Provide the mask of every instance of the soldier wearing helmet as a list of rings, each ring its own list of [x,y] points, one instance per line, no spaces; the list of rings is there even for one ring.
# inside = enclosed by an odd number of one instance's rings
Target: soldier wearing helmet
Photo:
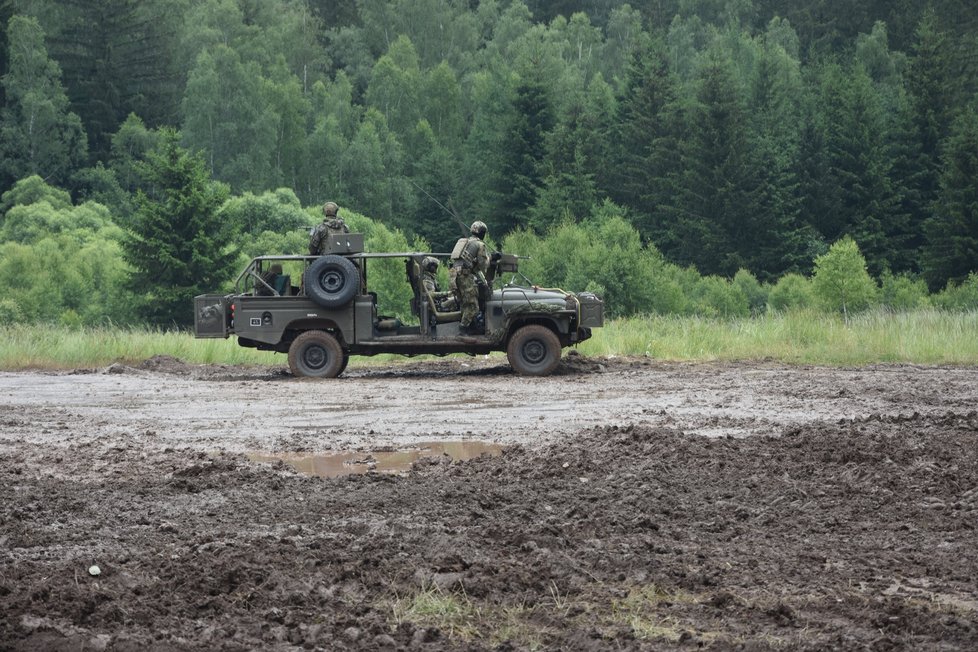
[[[458,303],[454,293],[450,291],[440,291],[436,276],[439,260],[431,256],[425,256],[421,262],[421,288],[423,292],[429,294],[432,298],[439,312],[450,312],[458,309]]]
[[[309,250],[310,255],[322,255],[329,236],[337,234],[349,233],[349,229],[343,219],[338,216],[339,206],[335,203],[329,200],[323,206],[324,219],[322,223],[316,226],[313,230],[310,237]]]
[[[486,224],[481,221],[476,221],[471,224],[469,237],[459,239],[452,252],[452,276],[462,312],[460,323],[460,333],[469,334],[480,332],[480,327],[474,323],[479,312],[480,289],[487,286],[485,274],[488,270],[489,258],[484,240],[488,230]]]

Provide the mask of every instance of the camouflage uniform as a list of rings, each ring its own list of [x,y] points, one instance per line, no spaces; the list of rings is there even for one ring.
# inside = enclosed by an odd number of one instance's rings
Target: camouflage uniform
[[[450,291],[439,291],[437,281],[434,273],[423,271],[421,282],[423,291],[431,295],[439,312],[450,312],[458,309],[458,303],[454,293]]]
[[[321,255],[325,253],[325,246],[330,235],[349,233],[349,229],[343,219],[338,216],[338,206],[332,202],[328,202],[323,207],[324,221],[315,227],[310,237],[309,250],[310,255]]]
[[[481,238],[473,234],[467,238],[460,239],[456,246],[459,253],[458,257],[452,259],[452,268],[456,290],[462,310],[460,324],[463,329],[469,328],[479,311],[479,285],[486,285],[485,274],[488,269],[489,259],[486,247]]]

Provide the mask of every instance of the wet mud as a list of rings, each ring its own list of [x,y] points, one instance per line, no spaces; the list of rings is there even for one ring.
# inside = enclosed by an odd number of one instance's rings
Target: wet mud
[[[978,369],[899,366],[835,369],[754,363],[693,365],[570,356],[551,379],[520,379],[499,358],[463,358],[389,366],[355,366],[333,383],[296,380],[281,368],[196,367],[168,358],[72,373],[0,373],[0,649],[5,650],[415,650],[686,650],[978,650]],[[435,448],[397,475],[369,468],[385,454],[462,441],[492,442],[499,447],[463,461]],[[283,460],[288,456],[349,455],[365,472],[319,478]]]

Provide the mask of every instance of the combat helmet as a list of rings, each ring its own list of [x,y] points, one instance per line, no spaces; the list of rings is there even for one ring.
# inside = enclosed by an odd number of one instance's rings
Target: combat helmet
[[[476,236],[483,240],[488,231],[488,227],[484,222],[480,221],[476,221],[472,223],[470,229],[470,233]]]
[[[337,204],[331,201],[327,201],[323,206],[322,210],[325,217],[336,217],[338,213],[339,208]]]
[[[422,269],[427,272],[434,273],[437,269],[439,264],[439,260],[431,256],[427,256],[422,259],[421,264]]]

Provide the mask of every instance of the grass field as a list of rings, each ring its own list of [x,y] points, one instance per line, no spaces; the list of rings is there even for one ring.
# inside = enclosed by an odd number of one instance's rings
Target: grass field
[[[594,337],[579,347],[580,353],[590,356],[644,356],[667,361],[711,361],[766,360],[802,364],[853,365],[889,362],[978,365],[978,312],[954,313],[928,310],[909,313],[872,312],[854,317],[848,324],[833,316],[810,312],[767,315],[753,319],[725,320],[672,316],[635,317],[610,321],[602,328],[594,330]],[[287,364],[284,355],[238,347],[235,340],[199,340],[181,332],[113,328],[69,329],[46,325],[15,325],[0,328],[0,370],[61,369],[104,366],[114,362],[135,363],[157,355],[168,355],[192,364]],[[387,362],[400,357],[380,355],[372,360]],[[357,357],[357,363],[372,359]]]

